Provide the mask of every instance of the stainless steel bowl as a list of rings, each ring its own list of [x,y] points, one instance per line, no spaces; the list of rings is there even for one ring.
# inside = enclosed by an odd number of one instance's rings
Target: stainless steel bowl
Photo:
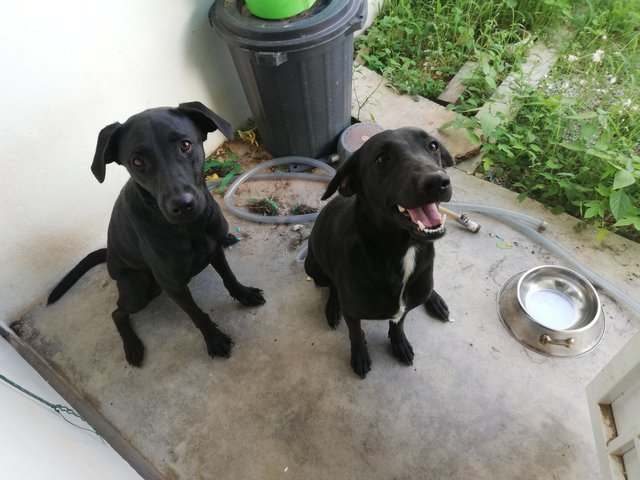
[[[543,355],[566,357],[582,355],[594,349],[600,342],[604,333],[604,315],[599,297],[593,285],[581,275],[567,268],[550,265],[543,265],[516,274],[509,278],[501,288],[498,298],[498,313],[503,324],[515,339],[523,345]]]

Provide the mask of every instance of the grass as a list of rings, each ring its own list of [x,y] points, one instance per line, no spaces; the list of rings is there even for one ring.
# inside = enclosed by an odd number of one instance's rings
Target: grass
[[[508,1],[469,1],[387,0],[381,14],[367,34],[360,37],[358,44],[361,55],[370,67],[384,75],[399,92],[424,96],[429,98],[436,97],[465,62],[473,58],[481,61],[484,75],[492,84],[507,72],[516,62],[522,50],[509,48],[523,39],[531,28],[534,18],[530,12],[536,13],[536,18],[548,18],[552,13],[545,2],[533,1],[522,2]],[[518,11],[513,7],[518,3],[522,5]]]
[[[555,213],[566,212],[598,227],[600,241],[611,231],[640,242],[640,92],[637,87],[640,62],[640,1],[598,0],[575,2],[560,0],[529,1],[471,0],[432,1],[426,0],[386,0],[384,9],[373,27],[358,43],[359,52],[370,68],[382,73],[399,92],[435,98],[465,61],[474,60],[478,66],[467,82],[468,86],[460,104],[450,107],[460,113],[457,125],[472,131],[483,131],[483,173],[485,177],[520,193],[520,198],[531,197],[544,203]],[[480,125],[473,115],[488,99],[508,72],[517,68],[528,45],[512,45],[523,38],[527,30],[534,40],[543,38],[558,49],[559,59],[544,83],[535,89],[522,86],[513,101],[518,113],[511,122],[494,126]],[[569,34],[554,38],[548,34],[560,28]]]

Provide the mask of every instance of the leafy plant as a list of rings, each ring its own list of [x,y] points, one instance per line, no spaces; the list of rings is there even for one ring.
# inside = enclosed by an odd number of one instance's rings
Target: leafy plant
[[[440,128],[463,128],[474,142],[484,141],[482,170],[486,178],[519,192],[519,198],[531,197],[548,205],[552,212],[567,212],[599,227],[599,240],[612,230],[635,240],[640,240],[640,95],[637,87],[640,56],[640,0],[590,0],[584,3],[565,0],[453,0],[446,2],[435,0],[387,0],[381,17],[359,42],[360,53],[370,67],[386,76],[399,92],[434,97],[466,61],[473,60],[477,66],[465,80],[467,87],[459,105],[448,106],[459,114]],[[512,111],[518,111],[510,122],[499,123],[496,116],[475,116],[510,71],[516,68],[525,48],[522,41],[528,30],[534,39],[546,36],[549,44],[557,43],[559,60],[543,85],[536,90],[521,86],[512,103]],[[557,28],[565,29],[569,34],[553,35]]]
[[[238,158],[231,150],[227,150],[226,155],[232,160],[221,160],[215,157],[211,157],[206,160],[203,167],[204,174],[206,179],[220,178],[222,179],[216,189],[216,193],[222,195],[231,181],[234,175],[242,172],[242,166],[237,162]]]
[[[371,29],[358,40],[359,53],[369,67],[386,77],[399,92],[435,98],[465,62],[475,60],[480,66],[472,80],[476,88],[480,88],[481,80],[488,84],[481,87],[490,93],[509,70],[515,65],[523,46],[513,47],[525,37],[535,23],[547,23],[555,18],[555,7],[535,1],[495,0],[491,1],[475,0],[434,1],[416,0],[387,0],[379,18]]]
[[[630,148],[627,137],[619,137],[612,125],[618,120],[605,110],[579,111],[584,103],[562,97],[546,97],[544,92],[528,91],[517,96],[519,112],[512,122],[498,127],[493,133],[495,142],[483,144],[484,159],[483,166],[485,174],[493,180],[521,193],[520,198],[530,197],[549,205],[553,213],[566,212],[600,226],[602,239],[606,234],[605,230],[614,229],[632,238],[640,238],[640,211],[637,207],[640,199],[640,156]],[[640,135],[640,124],[635,125],[636,133]]]
[[[269,198],[270,199],[262,198],[248,198],[247,201],[247,207],[250,212],[256,214],[266,216],[277,216],[278,214],[279,204],[277,203],[277,199]]]

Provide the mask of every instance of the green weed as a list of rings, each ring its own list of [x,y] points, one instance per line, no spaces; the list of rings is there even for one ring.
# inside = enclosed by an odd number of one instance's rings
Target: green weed
[[[387,0],[379,18],[371,29],[358,40],[359,53],[369,67],[385,76],[394,88],[403,93],[422,95],[429,98],[435,98],[464,63],[470,60],[477,60],[480,66],[477,78],[486,80],[488,89],[495,89],[496,85],[516,62],[521,49],[513,46],[525,38],[534,23],[547,24],[553,17],[554,9],[546,4],[550,2],[503,0],[486,1],[482,0],[433,1],[417,0]]]
[[[573,40],[561,45],[560,59],[544,84],[536,90],[524,89],[516,98],[517,115],[514,120],[492,132],[495,142],[484,144],[484,171],[487,176],[521,193],[521,198],[528,196],[549,205],[554,212],[567,212],[599,227],[598,239],[602,239],[612,230],[636,241],[640,240],[640,105],[640,94],[637,88],[637,71],[640,64],[640,32],[636,30],[640,20],[640,2],[631,2],[594,2],[588,16]]]
[[[614,231],[635,240],[640,241],[640,92],[637,87],[640,59],[640,0],[588,0],[576,2],[565,0],[523,1],[513,0],[453,0],[445,2],[434,0],[387,0],[378,21],[359,42],[360,53],[370,68],[380,71],[399,92],[435,98],[464,63],[472,59],[477,66],[467,79],[467,89],[460,104],[450,107],[459,113],[457,119],[442,127],[464,128],[475,142],[483,140],[483,171],[486,178],[519,192],[520,198],[531,197],[548,205],[553,212],[566,212],[600,228],[599,239]],[[544,83],[536,89],[521,86],[513,102],[515,117],[508,123],[476,118],[475,113],[489,98],[510,71],[516,69],[527,45],[521,42],[530,31],[532,41],[545,36],[558,50],[559,60]],[[570,34],[554,38],[552,31],[561,28]]]

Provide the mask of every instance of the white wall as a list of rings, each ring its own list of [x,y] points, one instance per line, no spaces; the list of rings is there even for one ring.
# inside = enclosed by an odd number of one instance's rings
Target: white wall
[[[141,480],[140,476],[105,442],[93,433],[75,427],[67,422],[51,409],[0,381],[0,424],[2,428],[0,434],[0,477],[4,480],[36,479],[99,480]],[[53,404],[68,405],[4,339],[0,336],[0,364],[4,376],[36,395]],[[73,416],[66,417],[84,428],[91,428]]]
[[[363,25],[363,28],[355,33],[356,37],[363,33],[373,22],[378,15],[380,11],[384,5],[384,0],[367,0],[368,7],[367,12],[367,16]]]
[[[108,2],[19,0],[4,3],[0,17],[0,94],[3,112],[0,116],[0,142],[2,146],[0,187],[0,322],[6,324],[18,318],[44,299],[50,288],[87,252],[105,245],[107,224],[113,202],[126,177],[124,169],[110,165],[105,183],[100,185],[89,172],[98,133],[106,125],[147,108],[200,100],[236,125],[251,116],[225,44],[208,24],[207,12],[213,0],[112,0]],[[222,140],[213,135],[208,145]]]

